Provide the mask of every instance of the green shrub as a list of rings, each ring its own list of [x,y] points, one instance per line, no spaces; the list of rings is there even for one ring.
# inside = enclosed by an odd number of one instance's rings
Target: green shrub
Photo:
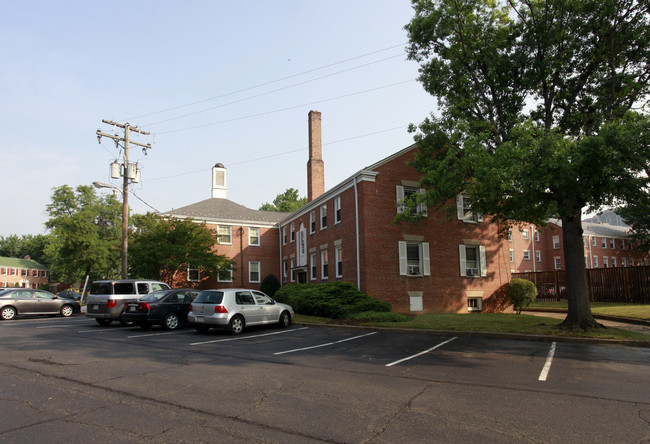
[[[410,321],[412,318],[406,315],[390,312],[382,312],[369,311],[365,312],[354,314],[350,316],[350,319],[361,321],[372,322],[403,322]]]
[[[313,284],[289,284],[279,289],[275,294],[275,300],[291,305],[296,312],[304,315],[326,317],[334,319],[345,318],[354,314],[368,311],[383,312],[390,312],[391,308],[390,304],[379,300],[359,291],[351,282],[336,282],[335,283]]]
[[[260,285],[260,290],[271,297],[274,297],[278,289],[281,288],[281,284],[277,277],[272,274],[270,274],[264,278]]]
[[[511,280],[505,293],[512,303],[517,313],[521,313],[522,309],[528,307],[532,301],[536,300],[537,292],[537,288],[533,282],[523,279],[516,278]]]

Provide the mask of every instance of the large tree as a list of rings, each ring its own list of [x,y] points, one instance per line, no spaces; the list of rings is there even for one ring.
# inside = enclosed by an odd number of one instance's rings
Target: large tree
[[[131,218],[134,225],[134,230],[130,238],[129,254],[130,274],[135,277],[153,279],[159,279],[173,285],[179,273],[186,273],[189,268],[199,268],[203,275],[212,276],[229,272],[232,266],[232,262],[224,256],[218,254],[214,251],[214,247],[217,243],[216,231],[211,230],[204,224],[200,224],[188,219],[166,219],[151,213],[143,215],[135,215]]]
[[[308,203],[307,197],[300,198],[298,190],[293,188],[288,188],[285,192],[277,195],[272,204],[268,203],[264,203],[259,209],[265,211],[288,212],[294,212]]]
[[[458,192],[471,194],[474,210],[490,215],[504,227],[519,220],[543,225],[549,217],[561,218],[569,308],[563,325],[570,328],[596,328],[589,304],[582,236],[581,215],[584,208],[594,211],[648,187],[647,174],[650,156],[649,121],[643,110],[648,92],[650,41],[649,4],[647,0],[413,0],[415,15],[406,28],[410,37],[409,58],[420,63],[420,80],[426,90],[437,98],[439,109],[418,126],[415,137],[420,149],[413,166],[423,174],[422,185],[428,190],[424,197],[430,206],[445,207]]]
[[[44,250],[48,241],[49,235],[40,234],[36,235],[23,235],[21,238],[14,234],[15,235],[4,236],[0,236],[0,256],[22,258],[28,256],[32,259],[44,265],[48,264],[47,260],[45,257]]]
[[[45,225],[52,233],[44,250],[50,264],[53,279],[69,283],[79,282],[92,275],[98,277],[114,277],[119,274],[121,227],[121,203],[117,201],[113,195],[98,196],[92,186],[79,186],[74,190],[67,184],[54,189],[50,204],[46,208],[49,218]]]

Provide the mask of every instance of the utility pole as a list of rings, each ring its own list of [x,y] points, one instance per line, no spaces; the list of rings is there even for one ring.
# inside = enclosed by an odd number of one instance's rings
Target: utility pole
[[[124,129],[124,136],[105,134],[98,129],[96,133],[99,141],[101,144],[101,137],[107,137],[115,141],[117,147],[121,141],[124,145],[124,162],[122,166],[123,186],[122,190],[123,200],[122,225],[122,243],[121,247],[122,267],[121,275],[123,280],[128,278],[128,261],[127,257],[128,249],[128,192],[129,180],[135,179],[130,174],[131,170],[129,162],[129,145],[132,144],[142,147],[146,155],[146,150],[151,148],[151,144],[142,144],[128,140],[130,132],[135,132],[145,135],[151,134],[141,130],[135,126],[131,126],[129,123],[121,124],[105,119],[101,122]]]

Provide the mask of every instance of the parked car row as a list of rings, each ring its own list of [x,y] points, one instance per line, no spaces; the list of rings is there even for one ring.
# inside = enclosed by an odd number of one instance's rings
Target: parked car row
[[[135,324],[146,330],[155,325],[160,325],[167,330],[175,330],[181,325],[189,323],[200,333],[206,332],[211,328],[223,328],[234,334],[239,334],[248,326],[275,324],[285,328],[290,325],[294,316],[294,312],[291,306],[277,302],[261,291],[250,289],[213,289],[200,291],[195,289],[172,289],[164,282],[133,279],[129,280],[108,280],[92,282],[86,308],[86,316],[94,319],[102,326],[108,326],[115,320],[125,325]],[[46,291],[20,288],[0,291],[0,315],[3,320],[9,320],[18,315],[41,314],[68,316],[81,311],[79,302],[73,299],[74,295],[67,293],[55,295]]]
[[[134,323],[147,330],[154,325],[159,325],[168,330],[173,330],[185,323],[190,323],[198,332],[206,332],[211,328],[225,328],[233,334],[240,334],[246,326],[260,325],[277,323],[282,327],[289,326],[295,313],[289,305],[278,303],[261,291],[248,289],[219,289],[198,291],[194,289],[172,289],[164,282],[140,280],[122,280],[118,281],[97,281],[92,284],[87,307],[87,316],[94,318],[101,326],[108,326],[114,319],[124,324]]]

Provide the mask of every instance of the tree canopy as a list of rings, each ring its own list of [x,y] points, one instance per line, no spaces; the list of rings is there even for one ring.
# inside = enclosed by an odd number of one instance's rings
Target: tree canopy
[[[299,190],[292,188],[288,188],[285,192],[277,195],[272,204],[268,203],[264,203],[259,209],[265,211],[288,212],[294,212],[308,203],[308,201],[306,197],[299,198]]]
[[[19,258],[23,258],[27,256],[43,265],[50,265],[45,256],[44,250],[49,239],[49,235],[39,234],[37,235],[24,235],[20,237],[16,235],[0,236],[0,256]]]
[[[99,277],[112,277],[119,272],[120,251],[119,246],[121,238],[121,203],[117,201],[113,195],[98,196],[92,186],[80,186],[73,190],[68,184],[53,189],[51,203],[47,205],[46,210],[49,218],[45,225],[50,231],[49,241],[45,248],[45,253],[49,261],[53,280],[70,283],[79,282],[92,274]]]
[[[214,251],[214,247],[217,243],[216,232],[210,229],[204,224],[200,224],[188,219],[166,219],[151,213],[143,215],[134,215],[132,219],[134,226],[129,249],[130,276],[140,278],[159,279],[172,285],[175,281],[178,274],[187,272],[189,268],[197,268],[209,276],[214,276],[228,272],[232,266],[232,261]]]
[[[543,225],[549,217],[560,217],[562,224],[569,308],[564,326],[587,328],[596,326],[589,307],[582,238],[581,215],[584,208],[594,211],[647,191],[650,160],[650,125],[645,109],[649,87],[650,26],[648,1],[629,0],[413,0],[415,16],[406,27],[410,38],[409,58],[420,63],[420,82],[438,101],[439,109],[413,130],[420,149],[413,165],[423,176],[421,184],[428,192],[423,197],[429,206],[443,208],[460,192],[471,194],[473,210],[489,215],[504,228],[518,220]]]

